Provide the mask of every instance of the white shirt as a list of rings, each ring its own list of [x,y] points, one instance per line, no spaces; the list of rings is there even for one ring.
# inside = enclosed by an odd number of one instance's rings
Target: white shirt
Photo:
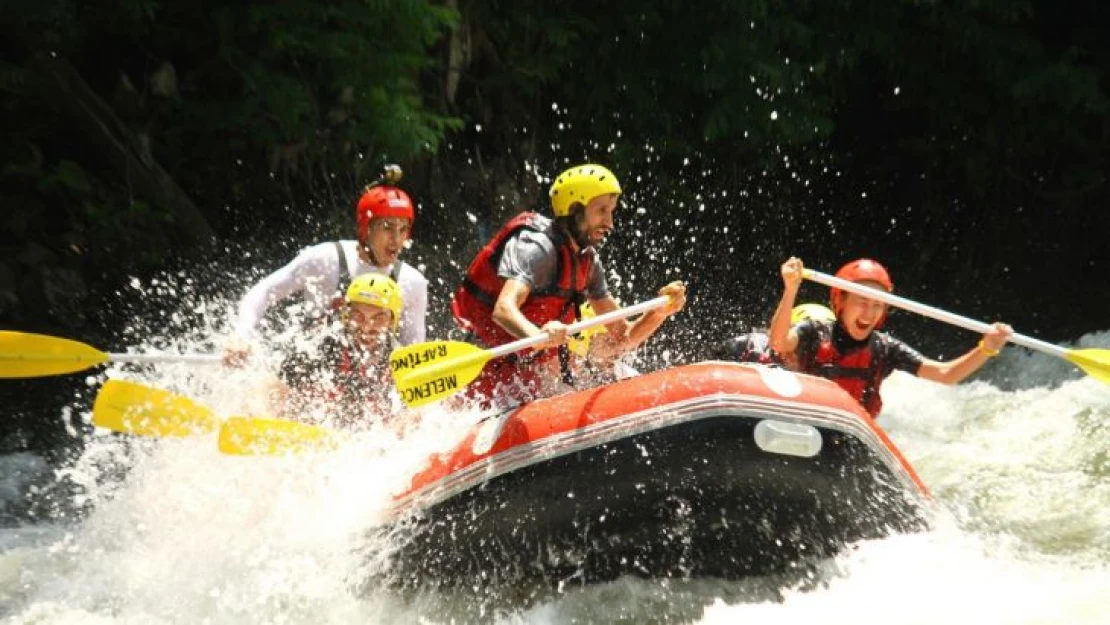
[[[253,337],[257,325],[270,305],[300,291],[303,295],[307,315],[317,315],[327,313],[337,290],[341,273],[335,242],[325,242],[304,249],[290,263],[263,279],[249,290],[240,302],[235,334],[245,339]],[[417,269],[403,262],[397,280],[402,296],[402,310],[399,339],[403,345],[425,342],[428,281]],[[391,274],[393,266],[377,267],[365,262],[360,258],[356,241],[344,240],[340,242],[351,279],[365,273]]]

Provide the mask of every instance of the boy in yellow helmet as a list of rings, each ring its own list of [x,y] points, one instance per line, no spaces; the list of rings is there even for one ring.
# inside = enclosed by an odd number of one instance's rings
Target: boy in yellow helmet
[[[326,419],[336,424],[349,426],[381,419],[391,414],[396,406],[395,395],[388,364],[389,354],[397,343],[397,333],[401,318],[403,305],[400,288],[390,277],[379,274],[364,274],[353,279],[345,294],[338,326],[330,328],[321,341],[318,348],[311,351],[298,350],[284,360],[280,368],[279,381],[272,396],[279,404],[280,411],[302,419],[322,409]]]
[[[782,366],[791,369],[796,369],[797,361],[792,354],[783,357],[770,348],[767,331],[754,331],[749,333],[739,335],[717,346],[711,353],[711,359]],[[820,304],[812,303],[806,303],[793,307],[790,318],[791,327],[808,320],[835,321],[835,315],[832,310]]]

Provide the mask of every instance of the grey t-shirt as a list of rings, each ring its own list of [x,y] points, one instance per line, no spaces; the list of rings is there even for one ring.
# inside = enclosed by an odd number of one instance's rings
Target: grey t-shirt
[[[498,267],[498,276],[507,279],[515,279],[525,283],[533,290],[547,288],[554,285],[557,278],[558,254],[551,239],[544,234],[530,230],[522,230],[506,242]],[[593,300],[601,299],[609,295],[609,291],[602,266],[597,253],[588,254],[586,250],[579,250],[579,262],[587,260],[592,256],[592,262],[588,275],[585,292],[588,299]]]

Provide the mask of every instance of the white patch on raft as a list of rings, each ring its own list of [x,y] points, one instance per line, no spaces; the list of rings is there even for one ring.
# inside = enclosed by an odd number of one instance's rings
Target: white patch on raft
[[[796,374],[785,369],[774,367],[757,366],[760,377],[764,384],[772,391],[781,396],[790,398],[799,396],[802,392],[802,385]]]

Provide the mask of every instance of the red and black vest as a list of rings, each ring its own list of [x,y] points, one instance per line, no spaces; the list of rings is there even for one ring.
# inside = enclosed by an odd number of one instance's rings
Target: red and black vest
[[[881,411],[883,403],[879,390],[884,377],[882,363],[883,351],[879,334],[873,331],[859,347],[841,353],[835,346],[832,335],[834,325],[823,323],[815,323],[818,332],[819,340],[816,350],[806,362],[800,363],[803,372],[830,379],[843,388],[865,408],[873,418],[878,416]]]
[[[535,285],[521,308],[525,317],[538,327],[554,319],[569,324],[577,320],[579,305],[584,301],[590,270],[593,264],[594,251],[591,247],[578,254],[566,235],[553,229],[551,220],[534,212],[523,212],[505,224],[479,252],[470,265],[462,284],[456,291],[452,300],[452,312],[459,326],[473,334],[489,348],[518,340],[493,321],[492,315],[495,303],[506,280],[498,276],[497,270],[505,247],[509,240],[525,229],[540,233],[550,239],[558,256],[555,282],[549,285]]]
[[[311,354],[297,352],[282,364],[282,377],[301,397],[304,402],[320,402],[333,407],[339,416],[348,419],[372,415],[378,419],[390,417],[390,394],[392,382],[387,361],[364,362],[345,341],[329,337],[324,339],[318,350]],[[391,350],[387,347],[382,353],[388,354]]]

